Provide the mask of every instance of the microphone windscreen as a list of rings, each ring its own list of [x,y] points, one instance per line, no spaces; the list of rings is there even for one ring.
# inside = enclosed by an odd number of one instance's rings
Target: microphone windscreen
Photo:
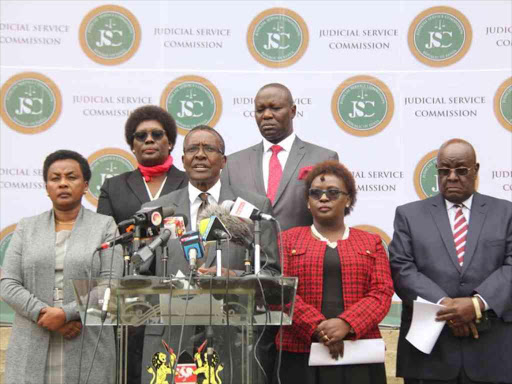
[[[221,203],[221,207],[222,207],[228,210],[229,211],[231,210],[235,203],[234,201],[230,200],[226,200]]]
[[[174,208],[170,207],[162,207],[162,214],[163,218],[169,217],[174,215],[175,211]]]

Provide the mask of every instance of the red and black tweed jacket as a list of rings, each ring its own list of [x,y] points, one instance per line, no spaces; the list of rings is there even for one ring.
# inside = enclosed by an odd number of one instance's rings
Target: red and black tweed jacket
[[[378,325],[388,312],[390,307],[393,293],[393,286],[388,259],[379,236],[351,227],[348,239],[338,241],[337,249],[340,257],[344,305],[345,311],[338,316],[351,325],[355,333],[349,339],[365,339],[381,337]],[[285,276],[298,277],[298,286],[292,325],[280,328],[283,333],[281,348],[285,351],[305,353],[309,352],[313,334],[319,323],[326,319],[321,313],[323,277],[323,262],[327,243],[314,238],[309,227],[295,227],[282,233],[282,245],[284,253],[284,261],[283,272]],[[276,334],[276,345],[279,350],[280,335]]]

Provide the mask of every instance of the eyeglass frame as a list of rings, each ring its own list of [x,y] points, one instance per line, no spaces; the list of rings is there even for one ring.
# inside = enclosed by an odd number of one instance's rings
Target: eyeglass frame
[[[223,155],[224,155],[224,152],[220,149],[212,145],[199,143],[200,144],[193,144],[183,149],[184,154],[189,156],[193,156],[197,154],[200,150],[202,148],[203,148],[203,152],[208,156],[208,155],[212,155],[216,153]],[[191,149],[195,147],[198,147],[193,151]]]
[[[148,137],[148,135],[152,135],[151,136],[154,141],[158,141],[162,140],[164,136],[168,135],[167,134],[165,130],[158,129],[154,129],[149,131],[144,131],[134,132],[133,137],[133,139],[138,141],[139,142],[144,143]],[[157,133],[157,135],[156,136],[153,134]]]
[[[443,167],[439,169],[436,164],[436,166],[437,172],[439,176],[445,177],[449,177],[451,174],[452,170],[454,171],[457,177],[463,177],[468,175],[471,169],[472,169],[476,166],[468,167],[447,168]],[[447,173],[444,172],[449,172]]]
[[[342,195],[349,196],[349,193],[343,191],[336,188],[330,188],[325,190],[317,188],[310,188],[308,191],[308,196],[317,201],[321,199],[324,194],[325,194],[329,201],[338,200],[341,196]],[[313,196],[318,192],[313,193],[312,195],[312,191],[319,191],[320,193],[317,197]]]

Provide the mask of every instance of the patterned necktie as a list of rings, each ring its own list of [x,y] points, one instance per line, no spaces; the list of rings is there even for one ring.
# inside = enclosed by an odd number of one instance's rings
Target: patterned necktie
[[[199,222],[200,222],[199,218],[202,212],[209,204],[208,198],[209,194],[210,193],[203,192],[198,196],[202,202],[201,203],[198,209],[197,214],[197,220],[196,218],[197,224],[197,229],[199,226]]]
[[[267,196],[273,204],[275,199],[279,185],[282,175],[282,167],[280,162],[278,158],[278,154],[283,148],[278,145],[274,145],[270,148],[272,152],[269,164],[269,174],[268,181]]]
[[[453,232],[456,251],[457,256],[460,266],[463,265],[465,249],[468,228],[468,224],[463,214],[462,207],[461,205],[455,205],[456,211],[454,222]]]

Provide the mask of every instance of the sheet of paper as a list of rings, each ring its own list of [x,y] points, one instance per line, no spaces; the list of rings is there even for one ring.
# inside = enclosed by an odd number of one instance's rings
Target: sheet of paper
[[[385,361],[385,345],[383,339],[360,339],[362,340],[350,341],[344,341],[344,357],[334,360],[329,353],[329,349],[321,343],[312,343],[309,361],[310,366],[344,365],[358,364],[381,363]]]
[[[420,351],[426,354],[430,354],[446,322],[436,322],[435,320],[437,312],[445,306],[432,303],[420,298],[413,303],[413,313],[411,325],[406,337],[407,340]]]

